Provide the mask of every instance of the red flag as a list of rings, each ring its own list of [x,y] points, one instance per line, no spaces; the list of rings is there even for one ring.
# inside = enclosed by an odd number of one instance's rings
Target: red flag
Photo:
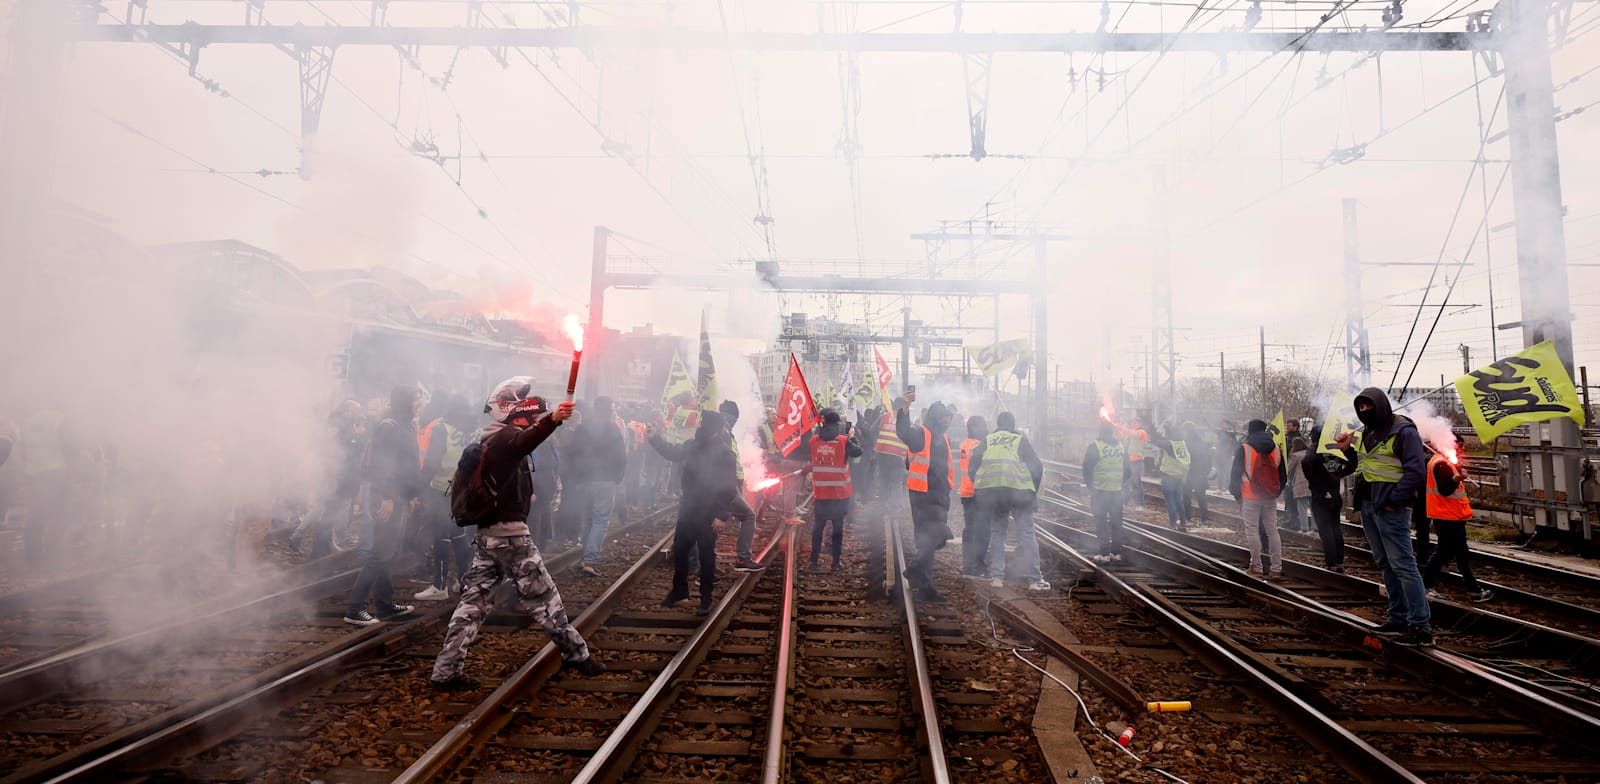
[[[892,379],[892,373],[888,364],[875,347],[874,354],[878,386],[885,410],[892,411],[893,406],[888,389]]]
[[[817,422],[819,417],[807,385],[795,357],[791,353],[791,364],[781,393],[778,399],[778,409],[774,437],[782,455],[788,456],[800,445],[804,436]]]

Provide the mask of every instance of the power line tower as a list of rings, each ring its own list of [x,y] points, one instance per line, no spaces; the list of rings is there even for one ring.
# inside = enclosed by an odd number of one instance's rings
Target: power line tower
[[[1371,363],[1368,335],[1364,322],[1357,220],[1357,201],[1353,198],[1345,198],[1343,202],[1343,235],[1345,302],[1345,356],[1347,389],[1361,389],[1370,385]]]
[[[1154,369],[1152,388],[1157,419],[1163,410],[1169,415],[1176,414],[1176,367],[1173,317],[1172,281],[1166,171],[1164,167],[1158,166],[1155,171],[1153,185],[1154,223],[1153,234],[1155,245],[1152,256],[1152,309],[1153,351],[1152,362]]]

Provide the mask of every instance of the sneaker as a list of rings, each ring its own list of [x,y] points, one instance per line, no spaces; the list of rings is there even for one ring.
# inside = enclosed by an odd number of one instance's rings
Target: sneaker
[[[1271,572],[1267,575],[1267,579],[1272,581],[1281,582],[1287,579],[1281,570],[1276,570]]]
[[[394,605],[389,611],[377,613],[378,620],[389,621],[408,615],[413,612],[415,606],[409,605]]]
[[[1257,577],[1265,577],[1265,572],[1258,567],[1251,566],[1246,569],[1247,574]]]
[[[1345,573],[1345,567],[1340,564],[1336,564],[1324,567],[1329,571],[1337,573]]]
[[[1092,557],[1092,560],[1096,563],[1102,564],[1109,563],[1110,559],[1109,555],[1101,554],[1097,554]]]
[[[735,571],[742,572],[758,572],[764,570],[765,566],[755,561],[741,558],[736,561]]]
[[[1433,635],[1430,629],[1422,627],[1412,627],[1394,639],[1395,644],[1410,646],[1431,646],[1433,642]]]
[[[818,561],[812,560],[809,564],[808,571],[815,573],[821,571],[820,566]]]
[[[607,671],[607,667],[591,655],[580,661],[563,661],[563,668],[574,670],[584,677],[594,677]]]
[[[1041,579],[1030,583],[1027,587],[1028,591],[1043,592],[1050,591],[1052,587],[1049,582]]]
[[[465,676],[457,672],[454,677],[447,680],[438,681],[432,680],[428,681],[428,685],[435,691],[471,691],[478,688],[478,679]]]
[[[1003,588],[1004,584],[1002,579],[996,578],[991,580],[990,585],[991,589],[999,589]]]
[[[662,601],[661,606],[670,608],[676,606],[680,603],[688,598],[687,592],[680,593],[676,592],[670,592],[666,598]]]
[[[440,601],[450,598],[450,592],[442,588],[431,586],[430,587],[414,595],[414,600],[421,601]]]
[[[712,607],[712,601],[708,598],[701,600],[695,612],[696,616],[703,617],[709,615]]]
[[[839,571],[843,568],[841,561],[836,560],[831,563],[830,570],[835,572]]]
[[[347,614],[343,619],[345,623],[362,627],[370,626],[379,623],[379,619],[376,618],[369,613],[363,610],[354,614]]]
[[[1383,636],[1397,636],[1403,634],[1408,631],[1409,627],[1406,623],[1398,623],[1390,621],[1383,624],[1371,630],[1371,633]]]
[[[1113,563],[1122,563],[1124,559],[1122,553],[1115,553],[1110,556],[1110,561]]]
[[[1490,601],[1494,595],[1490,589],[1485,588],[1469,595],[1470,601],[1478,603]]]
[[[1426,592],[1426,598],[1430,601],[1440,601],[1445,600],[1443,596],[1435,590],[1429,588]]]

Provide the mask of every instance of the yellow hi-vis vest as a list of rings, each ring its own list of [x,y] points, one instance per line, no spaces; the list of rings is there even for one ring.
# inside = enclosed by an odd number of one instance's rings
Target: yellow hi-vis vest
[[[1162,450],[1160,461],[1160,471],[1167,476],[1181,479],[1186,477],[1191,463],[1191,456],[1185,442],[1180,440],[1175,440],[1171,442],[1170,451]]]
[[[1005,488],[1030,491],[1035,490],[1032,479],[1020,456],[1021,434],[1009,431],[998,431],[987,436],[983,461],[976,472],[975,485],[977,490]]]
[[[472,432],[455,428],[446,423],[440,422],[443,429],[442,435],[445,439],[445,447],[438,471],[429,483],[431,488],[442,492],[448,491],[456,469]]]
[[[1357,449],[1359,456],[1357,472],[1368,483],[1398,483],[1403,475],[1403,464],[1395,449],[1396,434],[1392,433],[1369,450],[1365,446],[1365,438],[1358,438]]]
[[[743,467],[736,438],[729,432],[729,443],[735,457],[736,463],[736,477],[742,486],[745,476]]]
[[[66,469],[66,456],[61,444],[61,429],[64,418],[61,412],[53,410],[44,410],[27,417],[22,426],[22,439],[25,474],[31,476]]]
[[[1099,459],[1090,478],[1090,485],[1093,490],[1107,492],[1121,491],[1124,469],[1125,450],[1120,443],[1108,443],[1097,440],[1093,443],[1099,453]]]

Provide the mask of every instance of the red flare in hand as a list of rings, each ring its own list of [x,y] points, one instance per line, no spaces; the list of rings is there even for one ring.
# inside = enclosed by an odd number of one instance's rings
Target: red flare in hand
[[[1106,423],[1113,423],[1113,415],[1107,406],[1103,405],[1099,411],[1099,418]]]
[[[758,492],[766,490],[777,485],[782,480],[777,477],[771,477],[757,484],[753,489]]]
[[[569,314],[562,320],[562,327],[563,331],[572,342],[575,352],[581,352],[583,349],[584,335],[584,329],[578,317],[574,314]]]

